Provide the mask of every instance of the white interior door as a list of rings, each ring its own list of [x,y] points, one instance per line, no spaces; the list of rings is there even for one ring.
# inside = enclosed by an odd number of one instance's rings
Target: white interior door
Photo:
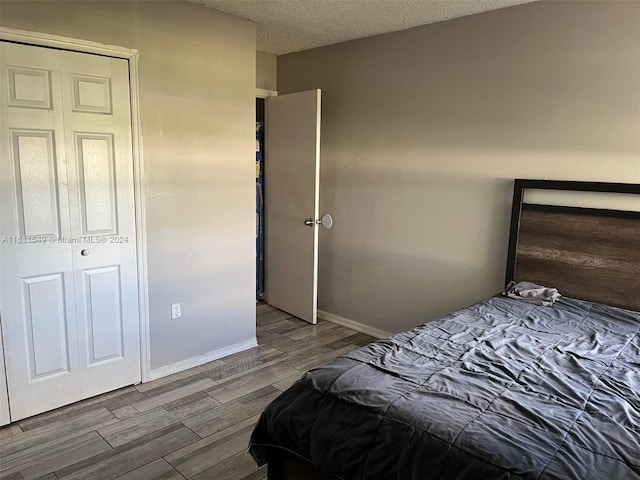
[[[265,296],[268,303],[310,323],[317,323],[318,228],[316,221],[318,217],[320,157],[320,117],[321,95],[320,89],[267,98],[265,114],[265,277]]]
[[[128,66],[125,60],[1,42],[2,65],[0,147],[1,218],[0,271],[0,297],[3,344],[11,420],[17,420],[109,390],[140,381],[139,322],[137,311],[137,293]]]

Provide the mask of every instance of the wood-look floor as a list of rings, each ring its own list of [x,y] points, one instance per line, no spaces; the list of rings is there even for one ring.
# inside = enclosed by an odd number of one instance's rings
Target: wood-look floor
[[[327,322],[310,325],[264,304],[257,305],[257,333],[259,347],[148,383],[127,387],[0,428],[0,478],[12,480],[174,480],[183,479],[206,480],[261,480],[267,477],[265,468],[258,468],[246,451],[253,426],[266,405],[309,369],[327,362],[336,356],[373,341],[373,337]]]

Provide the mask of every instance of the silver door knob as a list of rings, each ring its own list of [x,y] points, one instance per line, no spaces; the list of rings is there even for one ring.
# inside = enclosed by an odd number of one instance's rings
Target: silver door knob
[[[84,250],[80,250],[82,251],[80,252],[82,256],[88,256],[90,254],[90,250],[86,249],[82,249]]]
[[[320,218],[322,219],[317,219],[315,220],[311,218],[305,220],[305,225],[309,226],[313,226],[317,224],[322,226],[327,229],[331,228],[333,224],[333,219],[331,215],[329,214],[325,214]]]

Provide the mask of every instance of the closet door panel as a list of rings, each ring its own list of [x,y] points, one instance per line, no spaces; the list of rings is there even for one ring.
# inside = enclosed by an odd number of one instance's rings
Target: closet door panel
[[[51,70],[22,66],[9,66],[7,69],[7,77],[9,92],[8,105],[12,107],[51,109],[53,105],[51,91]]]
[[[83,290],[85,301],[88,343],[88,365],[92,366],[105,361],[123,358],[124,353],[122,315],[121,311],[122,307],[120,281],[120,266],[110,266],[83,270]]]
[[[2,332],[8,393],[12,420],[16,420],[76,401],[79,396],[79,380],[75,301],[71,247],[65,241],[70,235],[70,227],[61,89],[57,52],[53,50],[1,42],[0,131],[0,229],[3,240],[0,244],[0,303],[2,307]]]
[[[26,328],[26,349],[29,361],[29,381],[32,382],[56,375],[70,373],[70,354],[67,333],[69,327],[66,316],[64,274],[58,273],[43,275],[22,279],[23,295],[25,308],[23,321]]]
[[[70,174],[70,193],[71,229],[74,236],[82,238],[84,242],[72,246],[77,301],[81,393],[85,398],[141,381],[136,240],[135,233],[133,169],[128,61],[100,56],[87,56],[71,52],[61,52],[62,85],[65,127],[65,145]]]
[[[113,138],[111,134],[100,134],[76,133],[75,140],[76,154],[78,162],[80,205],[82,224],[82,235],[98,235],[117,234],[117,225],[115,171],[113,148]]]
[[[11,138],[16,188],[17,212],[19,219],[19,231],[21,236],[27,237],[44,235],[56,238],[60,236],[59,209],[58,199],[59,195],[57,176],[57,162],[53,147],[55,132],[51,130],[47,131],[31,130],[11,130]]]

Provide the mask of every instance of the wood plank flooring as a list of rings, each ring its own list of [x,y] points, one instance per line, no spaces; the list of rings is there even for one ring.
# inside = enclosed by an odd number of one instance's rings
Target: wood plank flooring
[[[185,480],[261,480],[266,478],[266,468],[258,468],[246,451],[251,431],[265,406],[309,369],[327,362],[339,355],[375,340],[370,336],[327,322],[313,326],[262,303],[257,306],[257,327],[258,347],[182,372],[147,383],[121,389],[0,428],[0,479],[15,480]]]

